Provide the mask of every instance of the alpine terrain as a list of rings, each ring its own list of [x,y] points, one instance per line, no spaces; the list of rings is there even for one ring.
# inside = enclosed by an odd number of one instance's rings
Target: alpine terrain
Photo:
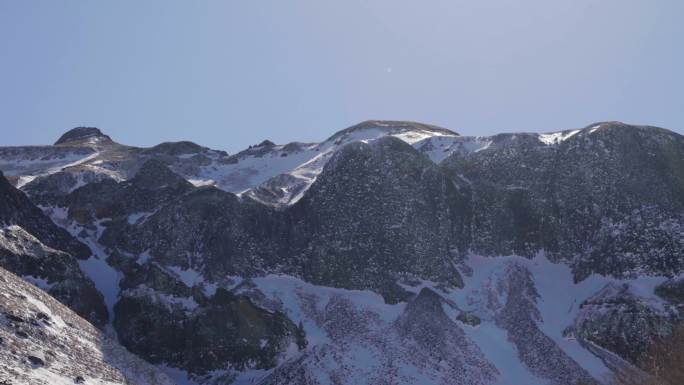
[[[165,142],[148,149],[124,145],[94,127],[78,127],[64,133],[53,145],[0,148],[0,384],[175,384],[348,385],[369,384],[502,385],[568,385],[605,383],[611,374],[627,371],[650,376],[653,346],[668,339],[684,320],[684,136],[666,129],[613,122],[594,123],[584,128],[545,133],[504,133],[487,137],[464,136],[432,125],[400,121],[367,121],[338,132],[322,142],[278,144],[265,140],[233,155],[189,142]]]

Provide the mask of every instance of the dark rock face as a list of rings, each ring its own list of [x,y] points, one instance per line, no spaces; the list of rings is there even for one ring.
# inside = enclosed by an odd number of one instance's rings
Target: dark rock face
[[[160,164],[148,177],[135,177],[129,182],[119,183],[103,181],[79,189],[70,195],[69,215],[86,223],[98,218],[112,218],[100,241],[123,254],[136,256],[147,250],[154,260],[165,266],[178,266],[203,272],[210,279],[230,275],[251,276],[280,271],[297,275],[316,283],[340,287],[378,289],[390,302],[406,298],[407,294],[395,284],[396,280],[426,278],[457,286],[461,284],[459,274],[454,267],[464,249],[458,237],[464,227],[459,215],[461,195],[440,169],[409,146],[397,139],[387,137],[372,145],[354,144],[347,146],[332,160],[311,190],[293,207],[280,211],[247,199],[242,201],[232,194],[213,188],[191,188]],[[154,212],[139,224],[124,223],[123,217],[136,212]],[[149,180],[148,186],[137,179]],[[156,187],[153,195],[145,192]]]
[[[603,123],[579,131],[557,145],[546,145],[531,134],[503,134],[492,137],[489,148],[466,155],[456,153],[444,161],[444,166],[455,178],[463,177],[469,182],[472,202],[472,249],[487,254],[507,254],[532,255],[542,249],[555,258],[573,262],[576,279],[581,280],[593,272],[607,275],[628,276],[636,271],[658,274],[674,274],[683,268],[684,239],[681,230],[684,219],[684,137],[655,127],[633,126],[616,123]]]
[[[456,286],[461,285],[460,275],[453,264],[460,261],[459,252],[465,251],[458,237],[464,228],[460,213],[462,202],[460,192],[437,167],[407,144],[393,137],[385,137],[370,144],[352,143],[344,147],[330,160],[317,180],[301,200],[288,210],[293,226],[292,236],[295,247],[299,247],[303,276],[314,283],[350,288],[375,288],[390,302],[405,299],[408,295],[395,284],[397,280],[421,277]]]
[[[68,131],[59,138],[55,143],[55,145],[61,145],[69,143],[80,142],[93,138],[102,140],[111,141],[110,137],[102,133],[98,128],[92,127],[77,127]]]
[[[106,179],[96,183],[89,184],[74,191],[64,200],[69,210],[69,217],[84,225],[88,225],[98,220],[105,219],[112,219],[115,225],[128,219],[128,215],[149,212],[156,209],[166,202],[184,194],[192,188],[191,184],[176,174],[172,173],[165,165],[155,160],[150,160],[142,165],[134,177],[128,181],[119,183],[111,179]]]
[[[84,259],[91,255],[90,249],[85,245],[74,238],[65,230],[55,224],[19,190],[13,187],[0,173],[0,224],[7,226],[10,225],[18,225],[49,247],[67,252],[80,259]]]
[[[282,220],[274,219],[282,215],[273,210],[254,203],[242,204],[235,195],[210,187],[195,189],[160,207],[156,212],[143,222],[134,226],[126,225],[122,227],[111,226],[105,231],[101,240],[105,245],[136,256],[148,249],[154,260],[165,266],[179,266],[185,269],[190,268],[203,272],[209,279],[218,279],[227,275],[239,275],[248,277],[262,274],[276,264],[277,251],[282,247],[278,241],[284,225]]]
[[[0,265],[18,275],[44,281],[46,291],[80,315],[99,327],[106,325],[108,317],[102,294],[97,291],[92,281],[81,272],[75,257],[84,259],[91,255],[89,248],[71,236],[67,231],[56,225],[20,191],[11,186],[0,174],[0,222],[5,228],[0,230]]]
[[[153,363],[164,362],[185,369],[194,374],[204,374],[212,370],[223,369],[243,370],[248,368],[267,369],[275,366],[279,355],[295,342],[296,326],[281,313],[272,313],[256,307],[247,297],[236,296],[220,287],[211,298],[201,298],[198,305],[193,299],[175,300],[170,295],[140,286],[135,289],[124,291],[122,298],[116,305],[116,318],[114,324],[123,345]]]
[[[161,154],[175,156],[189,154],[193,154],[198,153],[207,148],[205,148],[195,143],[188,141],[182,141],[178,142],[165,142],[157,145],[144,151],[151,154]]]
[[[26,193],[34,204],[41,206],[63,207],[67,204],[65,201],[66,197],[78,187],[110,178],[105,175],[84,168],[78,171],[72,169],[68,172],[62,171],[47,175],[38,177],[21,188]]]
[[[610,284],[582,303],[580,313],[575,321],[573,333],[582,344],[592,343],[617,354],[632,364],[639,366],[647,366],[649,350],[653,343],[672,334],[675,327],[681,320],[679,313],[662,304],[654,303],[652,299],[641,298],[631,292],[628,284]]]
[[[107,323],[108,315],[102,296],[95,287],[92,281],[82,273],[75,259],[69,254],[48,247],[44,245],[34,237],[18,226],[13,226],[0,230],[0,266],[30,281],[34,281],[55,298],[98,327],[102,327]]]
[[[680,306],[684,305],[684,277],[680,276],[680,277],[673,278],[666,281],[659,285],[655,289],[655,294],[664,299],[669,301],[674,304]]]

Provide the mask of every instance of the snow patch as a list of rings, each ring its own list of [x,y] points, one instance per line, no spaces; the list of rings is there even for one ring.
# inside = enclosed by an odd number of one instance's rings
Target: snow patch
[[[544,134],[539,134],[538,139],[542,142],[547,145],[552,145],[559,144],[564,141],[572,137],[582,130],[577,129],[577,130],[559,132]]]
[[[172,272],[187,286],[191,288],[197,284],[205,282],[202,273],[201,273],[191,268],[183,269],[178,266],[171,266],[167,268]]]

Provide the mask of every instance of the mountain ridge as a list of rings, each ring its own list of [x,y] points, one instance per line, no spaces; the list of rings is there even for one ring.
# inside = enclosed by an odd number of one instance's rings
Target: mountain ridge
[[[0,148],[0,159],[27,195],[25,204],[11,207],[13,217],[41,210],[94,254],[78,263],[90,274],[94,265],[115,284],[108,287],[92,276],[113,315],[107,325],[117,332],[121,344],[148,361],[182,370],[184,382],[209,384],[213,382],[283,384],[294,379],[303,384],[362,383],[368,379],[405,384],[504,383],[507,379],[532,384],[574,385],[579,380],[591,383],[621,368],[640,367],[652,344],[668,332],[651,326],[616,334],[604,326],[634,321],[643,325],[676,325],[684,318],[680,279],[684,271],[684,136],[663,129],[612,122],[596,123],[580,129],[548,133],[507,133],[486,137],[469,137],[414,122],[368,121],[339,132],[323,142],[280,145],[266,141],[234,155],[185,142],[167,143],[146,149],[106,142],[82,143],[85,147]],[[438,339],[443,327],[451,337],[432,350],[424,342]],[[444,373],[434,369],[438,357],[448,354]],[[417,319],[428,331],[407,324],[406,319]],[[608,316],[599,307],[619,302]],[[46,163],[28,161],[43,157]]]

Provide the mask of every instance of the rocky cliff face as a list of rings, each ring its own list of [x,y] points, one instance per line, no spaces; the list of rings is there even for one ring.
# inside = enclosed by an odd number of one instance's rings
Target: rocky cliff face
[[[88,247],[74,238],[65,230],[54,224],[39,208],[34,205],[24,193],[10,185],[6,178],[0,172],[0,223],[4,226],[16,225],[21,227],[34,236],[43,243],[50,247],[68,252],[79,259],[87,258],[90,254]]]
[[[300,261],[305,279],[318,284],[359,289],[373,288],[383,294],[388,301],[393,302],[407,299],[407,293],[396,282],[429,279],[456,287],[463,284],[456,266],[465,250],[461,242],[463,199],[459,191],[439,168],[410,146],[397,138],[385,137],[368,144],[354,143],[345,146],[334,155],[316,181],[302,199],[286,211],[293,226],[291,237],[297,251],[296,259]]]
[[[103,295],[97,291],[93,282],[83,274],[78,264],[78,259],[87,258],[90,254],[89,248],[70,235],[67,231],[56,225],[20,191],[9,185],[6,179],[0,174],[0,230],[0,266],[35,283],[80,315],[99,327],[103,327],[108,319],[108,313],[103,301]]]
[[[97,290],[94,284],[81,270],[75,259],[69,254],[46,246],[19,226],[11,226],[0,230],[0,266],[35,284],[96,326],[103,327],[108,319],[108,313],[103,301],[103,296]]]
[[[684,260],[684,137],[668,130],[610,122],[548,134],[501,134],[490,137],[466,137],[438,127],[409,122],[368,121],[339,132],[323,142],[279,145],[266,140],[233,156],[188,142],[164,143],[146,150],[119,144],[95,128],[78,128],[65,134],[54,147],[0,148],[0,161],[29,198],[6,182],[0,212],[6,220],[4,265],[28,279],[39,278],[50,293],[97,325],[104,325],[102,300],[86,301],[94,287],[103,294],[120,343],[149,362],[181,369],[196,383],[260,381],[265,384],[385,383],[486,384],[501,381],[562,384],[591,383],[619,367],[640,364],[652,344],[664,338],[681,319]],[[29,161],[44,152],[45,162]],[[34,203],[64,229],[56,227]]]
[[[684,242],[681,229],[684,193],[684,140],[682,136],[662,129],[609,122],[558,135],[563,140],[549,145],[530,134],[504,134],[493,137],[488,147],[466,155],[455,153],[443,164],[455,177],[463,177],[469,182],[472,202],[472,249],[485,254],[507,254],[532,255],[543,249],[554,258],[569,261],[573,266],[578,281],[594,273],[619,276],[642,273],[672,275],[682,270]]]

